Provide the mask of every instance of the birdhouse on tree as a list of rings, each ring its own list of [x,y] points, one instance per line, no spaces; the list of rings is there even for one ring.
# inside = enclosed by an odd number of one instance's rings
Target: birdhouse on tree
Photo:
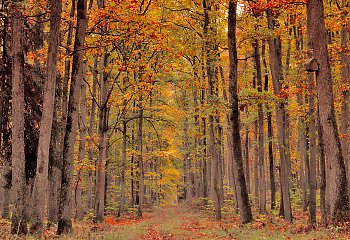
[[[318,71],[318,63],[316,59],[317,58],[311,58],[309,59],[305,62],[304,62],[302,66],[303,66],[304,70],[308,72],[314,72]]]

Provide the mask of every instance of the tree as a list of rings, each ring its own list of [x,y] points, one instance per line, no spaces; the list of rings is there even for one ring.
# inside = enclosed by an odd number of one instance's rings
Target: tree
[[[327,41],[327,32],[325,26],[325,22],[323,1],[319,0],[309,0],[306,2],[307,16],[307,27],[308,39],[313,55],[316,59],[318,64],[318,70],[316,73],[316,86],[318,99],[320,122],[320,127],[322,132],[326,162],[326,207],[328,216],[330,221],[335,223],[344,219],[347,215],[349,208],[349,202],[347,192],[347,181],[343,155],[340,142],[334,107],[334,101],[330,63],[329,59]]]
[[[46,75],[45,88],[42,117],[40,125],[40,132],[38,149],[37,166],[36,177],[33,188],[33,210],[31,232],[37,233],[41,233],[43,229],[43,224],[45,213],[45,202],[48,183],[48,176],[49,154],[50,142],[53,117],[57,69],[58,52],[60,29],[62,6],[62,1],[49,0],[49,7],[51,11],[50,16],[50,27],[49,42]]]
[[[240,215],[240,219],[242,223],[248,223],[252,221],[252,216],[246,184],[244,173],[243,164],[241,145],[240,134],[239,111],[238,105],[237,84],[238,77],[237,70],[238,61],[236,45],[236,34],[237,12],[237,2],[233,1],[229,1],[228,28],[228,36],[229,58],[230,63],[229,86],[229,93],[230,123],[232,132],[228,133],[232,135],[234,152],[233,153],[233,169],[236,180],[238,194],[238,199]]]
[[[78,0],[77,5],[77,23],[73,57],[71,81],[69,94],[68,111],[65,136],[64,138],[63,155],[63,162],[62,177],[60,201],[59,212],[58,233],[59,235],[71,232],[72,230],[71,213],[72,191],[72,183],[74,156],[74,150],[75,140],[78,123],[78,108],[80,93],[80,87],[82,83],[83,77],[82,75],[84,62],[83,61],[84,51],[83,51],[88,20],[87,15],[87,0]]]
[[[12,176],[13,206],[12,216],[11,233],[14,234],[27,234],[27,217],[25,213],[26,180],[25,171],[25,158],[24,135],[24,20],[22,16],[22,1],[13,1],[11,7],[10,11],[12,18],[11,26],[12,32],[12,113]]]

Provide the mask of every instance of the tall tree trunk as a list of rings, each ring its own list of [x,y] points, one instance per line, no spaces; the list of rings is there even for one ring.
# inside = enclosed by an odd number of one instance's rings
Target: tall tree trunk
[[[107,137],[108,129],[108,101],[107,97],[108,85],[108,79],[107,74],[104,69],[108,66],[108,57],[106,53],[104,53],[101,59],[100,87],[100,95],[99,118],[99,145],[98,147],[99,151],[96,172],[96,180],[95,199],[94,210],[95,220],[99,222],[103,220],[104,215],[105,197],[105,189],[106,169],[107,153],[107,149],[108,135]]]
[[[27,217],[25,213],[25,202],[26,186],[25,165],[24,128],[24,48],[24,21],[22,16],[21,7],[22,1],[18,1],[11,7],[12,22],[11,26],[12,32],[12,186],[13,202],[11,232],[13,234],[27,234]]]
[[[54,106],[56,82],[58,53],[62,6],[62,0],[49,0],[50,16],[50,27],[47,65],[46,74],[47,78],[45,82],[42,118],[40,124],[40,128],[37,163],[36,177],[33,188],[32,196],[33,202],[33,211],[31,219],[31,232],[41,234],[43,230],[44,224],[46,196],[48,184],[48,175],[49,155],[51,132],[52,127]]]
[[[332,222],[338,222],[342,220],[347,216],[349,208],[348,204],[349,202],[347,192],[347,182],[344,161],[338,131],[335,115],[331,71],[327,43],[327,33],[325,27],[323,1],[317,0],[308,0],[306,5],[307,9],[307,27],[309,46],[313,50],[314,56],[317,60],[319,68],[316,74],[316,78],[320,120],[320,124],[323,137],[327,141],[323,141],[325,150],[327,182],[326,191],[326,206],[328,210],[327,214]]]
[[[95,130],[96,102],[96,96],[98,80],[98,57],[94,58],[93,79],[93,83],[91,97],[92,100],[91,105],[90,117],[89,128],[88,132],[91,140],[93,138]],[[88,172],[88,176],[87,203],[87,209],[92,209],[93,207],[93,197],[94,171],[90,168]],[[95,166],[94,156],[94,152],[92,147],[91,146],[88,150],[88,157],[89,163],[91,166]]]
[[[321,218],[321,222],[324,226],[327,222],[326,203],[325,199],[326,189],[326,168],[325,163],[326,165],[325,154],[324,145],[322,131],[320,122],[319,111],[319,107],[317,104],[317,123],[318,141],[319,149],[320,175],[320,206]]]
[[[240,212],[240,219],[241,223],[247,223],[252,221],[252,214],[250,205],[249,200],[244,173],[243,164],[241,145],[240,134],[239,110],[238,105],[238,91],[237,87],[238,77],[238,61],[236,43],[236,34],[237,12],[237,2],[231,0],[229,3],[228,26],[228,44],[230,65],[229,84],[229,106],[231,111],[230,114],[230,123],[232,127],[232,132],[227,134],[232,134],[234,154],[232,156],[234,160],[233,169],[236,179],[238,194],[238,200]]]
[[[85,158],[85,154],[86,150],[85,150],[87,130],[87,108],[86,89],[87,87],[85,82],[82,82],[81,86],[81,90],[80,111],[79,125],[80,139],[78,151],[78,170],[76,175],[75,192],[75,206],[76,210],[75,214],[75,218],[77,221],[81,221],[83,217],[82,194],[82,179],[83,171],[82,167],[86,164],[84,162]],[[87,77],[86,76],[86,71],[87,65],[86,61],[84,65],[83,78]]]
[[[264,145],[264,122],[263,107],[262,103],[258,103],[258,149],[259,177],[259,213],[262,214],[266,213],[266,186],[265,173],[264,152],[265,152]],[[253,44],[254,52],[254,59],[256,74],[258,92],[262,93],[263,89],[260,56],[259,43],[258,39],[255,39]]]
[[[342,18],[344,22],[341,31],[341,52],[340,56],[341,72],[341,76],[342,82],[346,87],[349,83],[350,75],[350,57],[348,49],[349,37],[349,32],[348,25],[346,21],[348,13],[346,9],[348,6],[348,0],[342,0]],[[342,98],[340,131],[341,134],[349,134],[349,91],[345,89],[342,93]],[[345,164],[346,173],[348,177],[347,182],[348,180],[348,195],[350,195],[350,177],[349,179],[350,174],[349,167],[350,163],[349,156],[349,137],[344,137],[341,141],[341,146]]]
[[[307,211],[308,203],[308,197],[309,175],[309,170],[307,162],[308,155],[307,152],[306,126],[305,120],[303,116],[299,116],[298,121],[298,143],[299,147],[300,167],[300,178],[302,194],[302,208],[305,213]],[[297,95],[297,100],[299,107],[303,107],[303,97],[302,93],[301,93]]]
[[[138,162],[139,174],[138,199],[139,199],[138,206],[138,217],[142,217],[143,211],[144,191],[144,180],[143,159],[143,111],[143,107],[142,100],[143,102],[142,93],[141,91],[138,105],[139,109],[139,114],[138,129],[137,133],[138,143]]]
[[[281,199],[283,199],[283,207],[284,217],[288,222],[292,222],[293,217],[292,212],[290,198],[290,181],[289,177],[291,174],[290,169],[290,165],[288,155],[289,149],[288,140],[289,136],[287,134],[287,116],[285,108],[286,103],[283,97],[276,105],[276,117],[278,137],[279,146],[280,162],[280,183],[282,192],[281,193]],[[273,86],[275,95],[280,95],[282,90],[283,77],[281,45],[281,40],[279,36],[274,36],[269,39],[269,47],[270,65],[271,73],[273,81]],[[268,28],[273,31],[275,27],[275,21],[274,16],[271,9],[267,9],[267,14]]]
[[[2,42],[3,46],[2,53],[2,60],[0,72],[1,99],[0,106],[0,111],[1,135],[0,133],[1,141],[1,155],[2,159],[1,180],[1,195],[2,199],[1,204],[1,217],[6,219],[10,219],[10,194],[12,182],[11,153],[11,145],[10,138],[11,134],[9,126],[9,120],[11,112],[11,107],[10,101],[12,89],[11,84],[12,80],[11,67],[11,60],[9,55],[10,49],[11,44],[9,43],[11,40],[9,35],[10,23],[10,17],[4,18],[3,29]]]
[[[57,104],[57,109],[55,105],[57,113],[63,112],[57,116],[57,122],[54,122],[52,132],[50,143],[49,165],[48,169],[49,173],[48,206],[48,227],[53,223],[58,223],[59,213],[60,190],[61,186],[62,171],[63,147],[64,138],[66,127],[67,116],[68,94],[68,84],[70,76],[70,59],[68,58],[65,62],[64,72],[63,83],[60,95],[61,100],[56,98]],[[71,21],[69,23],[67,40],[66,45],[69,46],[71,45],[73,36],[73,20],[75,15],[76,5],[76,0],[72,0],[70,12],[70,17]],[[72,53],[68,50],[66,50],[66,56]],[[62,106],[58,106],[59,103]]]
[[[275,165],[274,161],[273,144],[273,135],[272,118],[272,114],[270,106],[267,102],[266,104],[267,116],[268,138],[268,145],[269,167],[270,189],[271,197],[270,195],[271,201],[271,209],[275,209],[276,201],[276,194],[275,173]],[[267,69],[266,54],[266,43],[267,42],[263,41],[262,46],[262,59],[264,71],[264,91],[267,92],[269,91],[269,77]]]
[[[207,26],[204,31],[205,39],[206,63],[206,70],[208,82],[208,91],[207,95],[208,105],[212,107],[214,106],[215,89],[215,85],[217,82],[218,73],[215,63],[218,60],[214,57],[217,56],[215,43],[213,43],[212,37],[209,37],[211,33],[216,35],[216,31],[213,27],[211,23],[215,21],[210,18],[209,14],[212,10],[213,6],[205,0],[203,0],[204,18],[205,26]],[[221,207],[219,193],[219,188],[218,163],[219,159],[215,135],[214,113],[209,113],[209,145],[210,165],[210,169],[209,167],[211,178],[210,176],[211,193],[215,206],[215,216],[217,220],[221,219]]]
[[[309,220],[311,224],[316,224],[316,186],[317,182],[316,169],[316,158],[317,154],[316,149],[316,136],[315,107],[313,92],[314,88],[314,73],[308,73],[309,89],[310,93],[309,98],[309,117],[308,121],[309,125],[308,127],[309,131],[309,155],[310,153],[309,170],[308,174],[309,176]]]
[[[63,161],[62,176],[61,189],[59,213],[58,232],[59,235],[71,232],[72,230],[71,212],[72,198],[72,192],[74,153],[75,138],[78,125],[78,108],[80,93],[80,88],[82,80],[82,76],[84,63],[83,61],[84,51],[83,51],[88,20],[87,15],[87,0],[78,0],[77,7],[77,23],[72,66],[72,73],[69,96],[67,120],[63,149]]]
[[[245,158],[244,156],[245,164],[245,172],[246,184],[248,195],[250,192],[250,172],[249,155],[249,143],[250,145],[249,137],[249,133],[248,126],[245,131]],[[248,107],[247,108],[248,110]]]
[[[122,122],[122,133],[123,137],[122,148],[122,159],[121,178],[121,193],[119,207],[118,211],[118,215],[119,217],[123,214],[123,210],[125,202],[125,187],[126,183],[125,180],[126,164],[127,152],[126,154],[127,148],[127,122],[125,118],[125,116]],[[125,109],[126,106],[126,101],[124,99],[123,105]]]

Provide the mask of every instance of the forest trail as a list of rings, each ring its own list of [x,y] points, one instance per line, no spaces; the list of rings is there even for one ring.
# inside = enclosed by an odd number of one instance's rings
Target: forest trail
[[[152,212],[144,214],[144,217],[142,221],[134,224],[117,227],[113,233],[101,236],[101,239],[118,239],[141,240],[139,239],[148,240],[157,240],[161,239],[164,240],[187,239],[235,239],[228,233],[226,233],[219,222],[215,222],[214,220],[202,215],[202,213],[191,210],[188,206],[182,205],[175,205],[177,206],[161,207],[154,207]]]
[[[89,233],[89,239],[103,239],[112,240],[116,239],[125,240],[176,240],[199,239],[203,240],[226,239],[248,240],[269,239],[269,240],[280,239],[349,239],[346,234],[323,229],[313,231],[309,231],[306,225],[303,224],[302,218],[295,224],[291,227],[282,220],[275,219],[271,220],[267,218],[258,218],[252,223],[245,226],[239,225],[238,215],[227,214],[222,221],[215,221],[213,214],[208,214],[208,211],[204,210],[200,211],[194,208],[184,204],[165,207],[155,207],[150,211],[145,213],[142,220],[128,221],[117,221],[109,225],[107,220],[103,227],[94,234]],[[86,234],[77,237],[80,239],[86,239]]]

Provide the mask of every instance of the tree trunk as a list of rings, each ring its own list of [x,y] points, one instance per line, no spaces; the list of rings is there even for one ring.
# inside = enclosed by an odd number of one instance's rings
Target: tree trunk
[[[75,219],[80,222],[83,218],[82,199],[82,185],[81,187],[83,171],[82,167],[86,164],[84,162],[85,158],[85,154],[87,127],[87,108],[86,89],[87,87],[85,82],[82,82],[81,87],[81,91],[80,112],[79,125],[80,139],[78,153],[78,170],[76,175],[75,196],[75,206],[76,208]],[[86,69],[87,67],[85,62],[84,66],[83,77],[84,79],[86,76]]]
[[[303,116],[299,116],[298,121],[298,143],[299,147],[300,167],[300,178],[302,194],[302,208],[304,212],[306,212],[308,207],[308,201],[309,171],[307,160],[308,155],[307,154],[307,148],[306,129],[306,125],[305,120]],[[303,96],[301,92],[297,97],[298,106],[301,107],[303,106]]]
[[[266,214],[266,186],[265,173],[264,152],[265,152],[264,145],[264,122],[263,107],[262,103],[258,103],[258,149],[259,181],[259,214]],[[261,65],[260,58],[259,42],[256,38],[253,43],[254,53],[254,59],[256,74],[258,92],[262,93],[263,90],[262,81]]]
[[[64,71],[63,84],[60,95],[61,100],[56,98],[57,103],[57,109],[55,105],[56,112],[62,114],[56,117],[57,121],[58,122],[54,122],[52,132],[50,143],[49,166],[49,173],[48,206],[48,227],[53,223],[58,223],[59,213],[59,208],[61,181],[62,175],[63,145],[66,126],[67,116],[68,92],[68,87],[70,75],[70,59],[66,59]],[[70,11],[70,17],[71,21],[69,23],[67,40],[66,45],[69,46],[71,45],[73,36],[73,21],[75,13],[76,0],[72,0],[72,5]],[[72,53],[68,50],[66,50],[66,56]],[[58,107],[58,104],[62,105]]]
[[[292,214],[290,198],[290,181],[289,176],[291,175],[289,166],[288,157],[289,147],[288,143],[287,126],[287,116],[285,108],[286,103],[283,97],[276,105],[276,116],[278,139],[279,144],[280,164],[280,171],[281,197],[283,200],[283,207],[284,217],[288,222],[292,222],[293,217]],[[269,45],[270,65],[271,73],[273,81],[273,86],[275,95],[280,95],[282,90],[283,77],[281,45],[281,40],[279,36],[274,36],[269,39]],[[273,31],[275,26],[275,21],[274,16],[271,9],[267,9],[267,14],[268,28]]]
[[[343,82],[344,86],[349,86],[350,72],[350,58],[348,48],[349,36],[349,32],[348,27],[346,21],[348,13],[346,9],[348,6],[347,0],[342,0],[342,8],[344,8],[342,11],[342,18],[344,22],[341,31],[341,52],[340,56],[341,74],[342,84]],[[345,135],[349,133],[349,90],[343,90],[342,94],[341,116],[340,121],[341,121],[340,128],[340,133]],[[348,177],[347,181],[348,183],[348,195],[350,195],[350,177],[349,179],[350,174],[349,167],[350,163],[349,158],[349,140],[348,136],[342,138],[341,143],[342,151],[344,159],[345,165],[346,173]]]
[[[213,37],[208,37],[212,34],[216,35],[216,31],[211,24],[211,23],[215,21],[210,18],[209,14],[212,10],[212,4],[208,4],[206,0],[203,0],[204,16],[205,27],[204,31],[205,41],[206,63],[206,70],[208,82],[208,86],[207,101],[209,106],[212,107],[214,106],[215,86],[217,79],[218,75],[215,64],[216,61],[215,56],[217,56],[216,51],[216,45],[213,41]],[[212,111],[209,115],[209,127],[208,131],[209,135],[209,144],[210,166],[209,170],[211,177],[210,176],[211,195],[213,199],[215,206],[215,216],[217,220],[221,219],[221,207],[219,193],[219,186],[218,165],[219,158],[218,154],[216,141],[215,137],[214,114]]]
[[[95,220],[99,222],[103,220],[104,215],[105,195],[105,186],[106,172],[107,150],[107,146],[108,138],[107,140],[108,126],[108,98],[107,100],[108,82],[107,74],[104,70],[108,64],[108,57],[105,52],[101,59],[100,87],[100,95],[99,118],[99,145],[98,147],[99,151],[96,172],[96,180],[95,199],[94,210]]]
[[[268,136],[268,145],[269,167],[269,171],[271,198],[271,209],[275,209],[276,201],[276,194],[275,173],[275,165],[274,161],[273,144],[273,134],[272,119],[272,115],[270,106],[268,103],[265,104],[267,112]],[[266,43],[267,42],[263,41],[262,48],[262,56],[264,71],[264,88],[265,92],[269,92],[269,77],[267,69],[266,54]]]
[[[95,57],[94,61],[93,76],[93,83],[91,99],[92,99],[90,117],[89,130],[88,130],[90,138],[91,139],[93,138],[95,130],[95,125],[96,103],[96,96],[98,80],[98,57]],[[87,200],[87,209],[92,209],[93,207],[93,196],[94,172],[91,168],[96,165],[95,164],[94,157],[94,152],[92,147],[91,146],[88,150],[88,158],[90,166],[90,168],[88,172],[88,179]],[[92,140],[89,141],[93,142]]]
[[[313,50],[314,56],[317,60],[319,68],[316,74],[316,78],[320,120],[320,125],[323,137],[327,141],[323,141],[325,150],[327,182],[326,191],[326,207],[328,210],[327,214],[332,222],[336,223],[346,218],[349,208],[348,203],[346,171],[345,170],[344,160],[341,147],[335,115],[331,71],[327,43],[327,33],[325,27],[323,1],[317,0],[308,0],[306,5],[307,9],[307,27],[309,46]]]
[[[24,109],[25,105],[24,100],[24,28],[24,22],[20,8],[23,1],[19,1],[13,5],[11,10],[12,20],[11,24],[12,34],[12,186],[13,202],[11,232],[13,234],[27,234],[27,217],[25,213],[26,186],[25,163],[24,129]]]
[[[141,91],[138,105],[139,109],[139,114],[138,129],[137,133],[138,143],[138,160],[139,176],[138,196],[139,200],[138,205],[138,217],[142,217],[143,211],[144,191],[144,180],[143,159],[143,109],[142,100],[143,100],[142,96],[142,92]]]
[[[127,123],[124,117],[124,119],[122,122],[122,132],[123,136],[122,149],[122,160],[121,179],[121,193],[119,206],[118,213],[119,218],[123,213],[123,209],[125,202],[125,180],[126,164],[126,160],[127,154],[126,156],[127,146]],[[126,102],[124,99],[124,103],[123,104],[125,108],[126,106]]]
[[[34,183],[32,195],[33,205],[33,212],[31,218],[31,232],[41,234],[44,227],[45,207],[48,182],[48,175],[49,155],[51,132],[52,127],[54,106],[56,82],[58,54],[59,41],[62,6],[62,0],[49,0],[50,14],[50,27],[47,65],[46,74],[47,78],[45,82],[42,118],[40,124],[40,128],[37,163],[36,177]]]
[[[71,213],[72,197],[72,191],[74,155],[74,149],[76,133],[78,125],[78,108],[80,93],[80,88],[83,76],[82,77],[84,63],[83,61],[84,51],[83,51],[87,26],[88,20],[86,11],[87,7],[87,0],[78,0],[77,9],[77,23],[72,66],[72,73],[69,96],[66,130],[64,139],[63,152],[63,161],[62,176],[61,189],[59,213],[58,232],[59,235],[69,233],[72,231]]]
[[[310,93],[309,98],[309,120],[308,118],[309,127],[308,125],[309,131],[309,155],[310,153],[309,170],[308,174],[309,176],[309,222],[312,224],[316,224],[316,185],[317,181],[316,170],[316,158],[317,154],[316,149],[316,137],[315,108],[314,98],[313,94],[314,86],[314,73],[308,73],[309,89]]]
[[[9,55],[10,49],[11,44],[9,43],[11,40],[9,35],[10,27],[10,17],[4,18],[3,29],[2,42],[3,46],[2,53],[2,60],[0,72],[1,100],[0,113],[1,135],[0,133],[1,141],[1,154],[2,158],[1,181],[1,195],[2,199],[1,204],[1,217],[6,219],[10,219],[10,194],[12,182],[11,153],[11,144],[10,139],[11,133],[9,125],[9,120],[11,112],[11,107],[10,101],[12,89],[11,84],[12,80],[11,67],[11,60]]]
[[[240,213],[240,219],[241,223],[248,223],[252,221],[252,213],[251,211],[244,173],[243,164],[241,145],[240,134],[240,127],[239,116],[237,83],[238,81],[238,61],[236,43],[236,34],[237,12],[237,2],[231,0],[229,3],[228,26],[228,44],[230,65],[229,84],[229,106],[231,111],[230,114],[230,124],[232,127],[232,132],[227,134],[232,134],[233,144],[233,150],[234,148],[233,157],[234,163],[233,170],[235,174],[237,186],[238,194],[238,198]]]
[[[321,222],[324,226],[327,222],[326,203],[325,201],[326,187],[326,169],[325,162],[326,164],[325,157],[324,147],[322,131],[320,122],[319,111],[319,107],[317,104],[317,123],[318,141],[319,149],[320,175],[320,206],[321,218]]]

